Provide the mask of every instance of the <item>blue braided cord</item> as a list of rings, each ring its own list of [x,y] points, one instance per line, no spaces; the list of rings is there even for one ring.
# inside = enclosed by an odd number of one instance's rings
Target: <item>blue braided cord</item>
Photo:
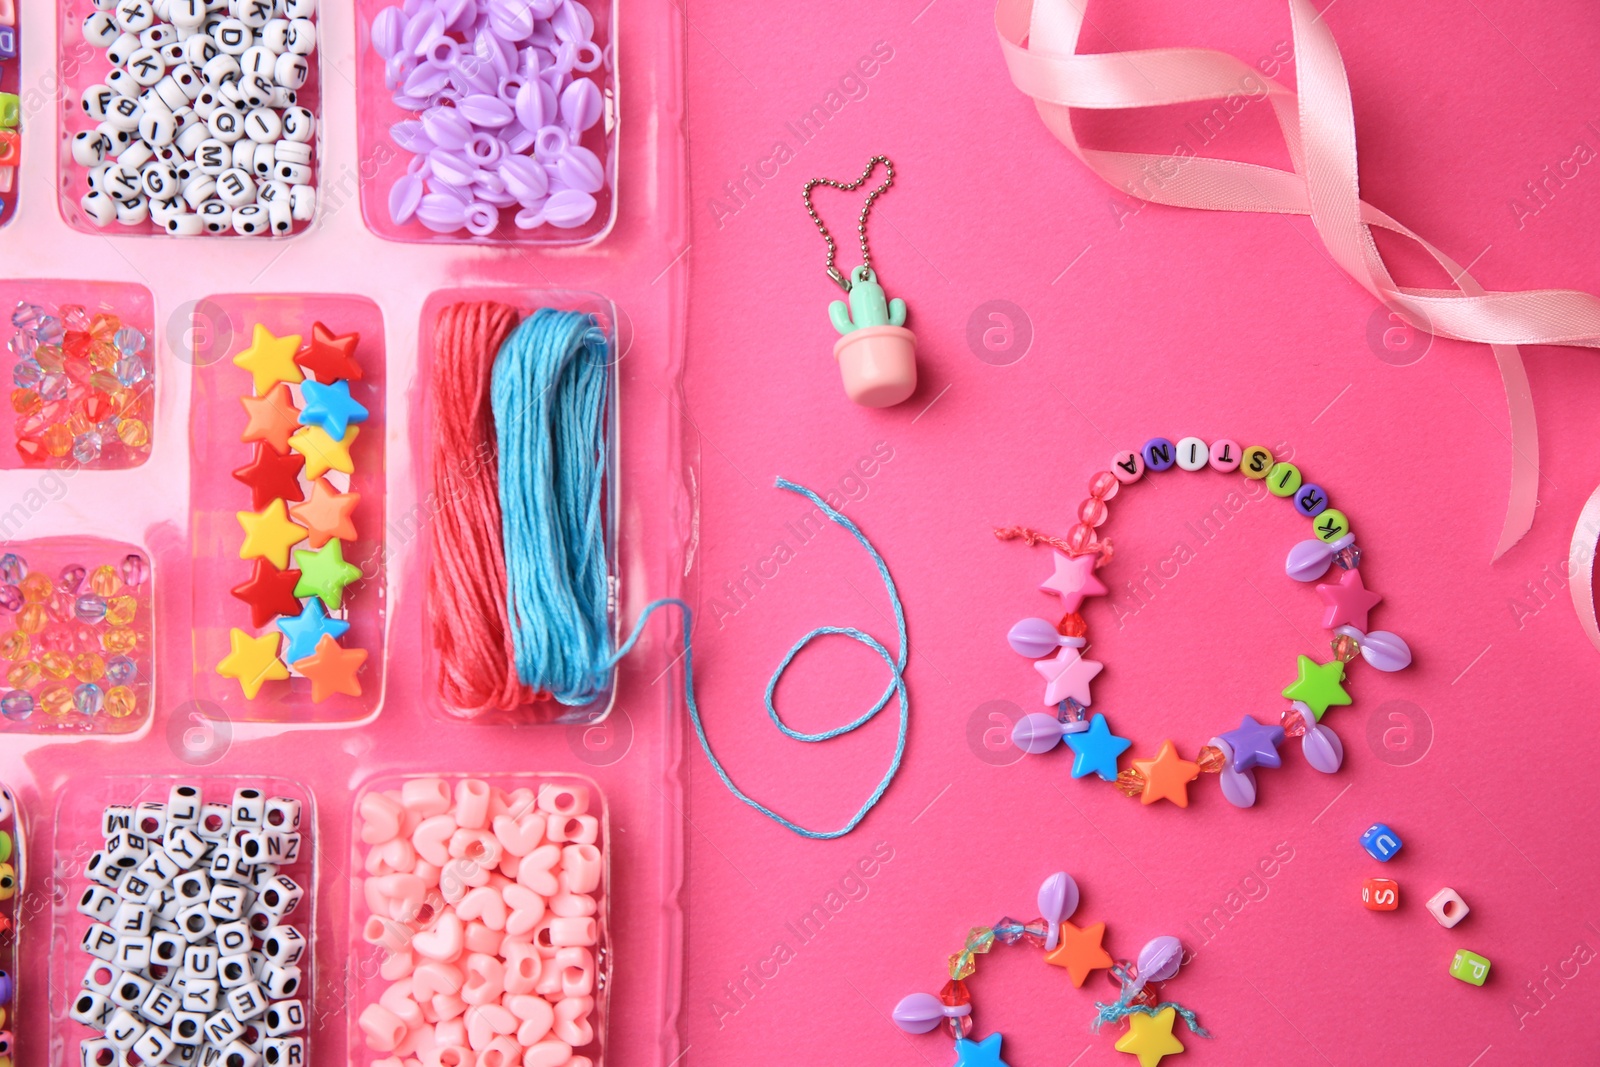
[[[545,691],[567,706],[595,702],[607,687],[612,663],[608,613],[608,565],[603,500],[608,453],[605,419],[608,384],[608,348],[605,334],[590,314],[541,308],[523,321],[501,347],[491,374],[491,403],[499,446],[499,487],[509,615],[517,676],[522,683]]]
[[[694,693],[691,639],[693,609],[679,598],[659,599],[647,605],[629,637],[606,664],[608,669],[634,648],[647,621],[658,609],[672,605],[683,613],[684,692],[686,707],[706,758],[729,791],[740,801],[798,835],[815,840],[836,839],[850,833],[879,801],[900,768],[907,738],[909,719],[909,700],[903,676],[907,661],[906,625],[901,601],[887,566],[874,546],[851,520],[822,500],[815,492],[778,477],[776,487],[805,496],[822,510],[829,520],[849,531],[873,559],[894,610],[899,647],[898,655],[893,657],[877,639],[854,628],[830,626],[815,627],[793,645],[770,677],[765,696],[767,716],[782,733],[795,740],[811,743],[823,741],[854,731],[873,719],[896,696],[899,703],[899,723],[894,755],[884,775],[866,801],[840,829],[822,832],[801,826],[749,796],[737,786],[714,753],[703,724]],[[818,637],[839,634],[865,645],[881,657],[891,669],[891,681],[871,709],[846,725],[816,733],[804,733],[787,726],[774,705],[775,689],[795,656]]]
[[[1184,1020],[1190,1031],[1201,1037],[1211,1037],[1210,1033],[1199,1025],[1195,1012],[1176,1002],[1168,1001],[1154,1006],[1132,1005],[1128,1003],[1135,992],[1129,973],[1120,964],[1112,965],[1111,972],[1121,983],[1122,991],[1117,1001],[1111,1004],[1096,1001],[1097,1015],[1091,1027],[1096,1031],[1105,1023],[1119,1021],[1129,1015],[1137,1013],[1153,1016],[1170,1007]]]

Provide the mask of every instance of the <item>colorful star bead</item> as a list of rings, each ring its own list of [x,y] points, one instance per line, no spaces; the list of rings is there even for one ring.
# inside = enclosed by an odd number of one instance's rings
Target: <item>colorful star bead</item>
[[[349,427],[340,439],[335,439],[319,426],[306,426],[293,435],[289,442],[290,448],[304,455],[306,464],[305,473],[306,477],[313,480],[321,477],[330,470],[335,470],[348,474],[353,473],[354,465],[348,450],[360,432],[356,426]]]
[[[314,598],[309,600],[299,615],[280,618],[277,624],[285,639],[284,659],[291,664],[314,654],[318,649],[319,642],[324,636],[336,639],[342,637],[350,628],[350,623],[343,620],[330,618],[326,613],[320,600]]]
[[[358,380],[362,377],[362,369],[352,356],[359,343],[359,334],[334,335],[323,323],[315,322],[313,326],[311,343],[296,356],[296,362],[303,368],[313,373],[319,382],[328,383],[341,379]]]
[[[257,557],[249,580],[230,590],[233,596],[249,604],[252,612],[252,625],[259,629],[271,623],[276,617],[298,615],[302,609],[302,602],[293,594],[301,576],[298,570],[281,570],[266,560]]]
[[[1328,629],[1349,625],[1363,631],[1368,630],[1368,616],[1371,609],[1382,601],[1381,595],[1366,589],[1359,570],[1352,569],[1343,572],[1337,584],[1328,583],[1318,584],[1315,589],[1326,605],[1322,625]]]
[[[1054,706],[1069,698],[1081,705],[1087,707],[1091,705],[1090,683],[1103,669],[1102,663],[1084,658],[1080,649],[1064,645],[1053,657],[1034,661],[1034,667],[1047,681],[1044,704]]]
[[[297,504],[289,509],[292,517],[307,529],[309,543],[314,548],[320,548],[330,539],[354,540],[358,537],[352,516],[360,500],[360,494],[352,492],[340,493],[323,478],[311,483],[309,498],[303,503]]]
[[[265,508],[275,499],[296,502],[304,499],[304,492],[298,476],[305,465],[305,457],[299,454],[277,452],[265,442],[257,442],[250,462],[232,472],[233,477],[252,489],[252,507],[258,510]]]
[[[1115,1043],[1116,1050],[1134,1055],[1138,1058],[1141,1067],[1156,1067],[1165,1056],[1182,1053],[1185,1045],[1172,1033],[1177,1016],[1176,1009],[1169,1006],[1153,1014],[1133,1013],[1128,1016],[1129,1031]]]
[[[956,1042],[956,1051],[957,1059],[953,1067],[1007,1067],[1006,1063],[1000,1058],[1002,1035],[997,1032],[989,1035],[979,1042],[975,1042],[959,1037]]]
[[[1108,592],[1107,588],[1093,572],[1099,557],[1093,554],[1070,556],[1058,550],[1053,550],[1053,557],[1055,570],[1051,577],[1041,584],[1040,589],[1061,596],[1066,612],[1077,612],[1086,596],[1104,595]]]
[[[240,400],[247,414],[247,426],[241,436],[242,442],[265,442],[280,454],[289,452],[289,438],[299,427],[299,417],[288,385],[280,382],[261,396],[241,396]]]
[[[367,409],[351,397],[348,383],[343,381],[328,385],[307,381],[302,386],[303,407],[299,418],[303,425],[321,427],[334,439],[342,438],[349,424],[366,422],[369,414]]]
[[[294,552],[295,563],[301,572],[301,577],[294,590],[297,597],[319,597],[329,611],[340,610],[345,587],[362,576],[360,569],[344,560],[341,540],[329,540],[322,548],[316,550],[298,549]]]
[[[1106,781],[1115,781],[1118,775],[1117,761],[1119,756],[1130,747],[1131,742],[1110,732],[1104,716],[1097,713],[1091,718],[1088,731],[1066,735],[1065,740],[1075,755],[1071,772],[1073,778],[1081,778],[1093,773]]]
[[[323,635],[314,654],[294,663],[295,670],[312,681],[312,702],[319,703],[336,694],[360,696],[362,691],[357,675],[367,658],[366,650],[357,648],[343,649],[332,636]]]
[[[1262,724],[1249,715],[1241,717],[1240,726],[1219,736],[1227,742],[1233,753],[1233,770],[1241,771],[1256,767],[1276,768],[1282,765],[1277,748],[1284,740],[1284,729],[1280,726]]]
[[[279,658],[280,635],[272,631],[256,639],[236,628],[230,630],[230,653],[216,666],[216,672],[223,677],[231,677],[238,681],[246,699],[255,699],[265,681],[288,679],[290,673]]]
[[[245,535],[239,554],[241,559],[264,558],[281,570],[287,567],[290,548],[306,538],[306,530],[289,520],[284,501],[278,498],[257,512],[244,511],[236,513]]]
[[[1047,963],[1066,968],[1075,987],[1081,987],[1093,969],[1110,968],[1115,962],[1102,945],[1105,929],[1105,923],[1097,923],[1081,928],[1068,921],[1062,921],[1060,925],[1060,938],[1057,948],[1046,954],[1045,959]]]
[[[1290,700],[1303,702],[1311,708],[1319,720],[1330,706],[1342,706],[1351,704],[1351,698],[1341,684],[1344,677],[1344,665],[1336,660],[1325,664],[1320,664],[1301,654],[1297,659],[1298,679],[1282,691],[1282,695]]]
[[[1181,759],[1172,741],[1168,739],[1164,741],[1155,759],[1131,761],[1145,779],[1140,802],[1147,805],[1161,799],[1167,799],[1181,807],[1188,807],[1187,784],[1199,776],[1199,764]]]
[[[234,364],[252,375],[254,391],[259,395],[264,395],[278,382],[297,383],[304,381],[304,377],[294,358],[301,341],[300,335],[275,336],[265,327],[257,322],[253,328],[251,344],[232,358]]]

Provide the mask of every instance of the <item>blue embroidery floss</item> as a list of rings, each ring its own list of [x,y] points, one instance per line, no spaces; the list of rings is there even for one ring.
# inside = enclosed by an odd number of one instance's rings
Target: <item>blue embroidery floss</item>
[[[765,694],[766,715],[785,736],[807,744],[827,741],[864,727],[895,698],[899,720],[894,754],[882,778],[858,810],[837,830],[821,831],[803,827],[759,802],[739,787],[716,756],[701,718],[693,687],[692,608],[679,598],[660,599],[647,604],[628,639],[613,651],[610,640],[605,478],[609,459],[606,431],[609,349],[604,331],[589,314],[541,309],[522,322],[501,347],[492,370],[491,401],[499,447],[499,483],[508,602],[518,680],[574,707],[592,703],[604,693],[614,667],[635,645],[653,613],[668,606],[681,611],[685,707],[707,760],[735,798],[796,834],[811,839],[835,839],[851,832],[882,797],[899,769],[907,740],[910,704],[904,678],[908,655],[906,625],[900,597],[884,560],[857,525],[810,490],[779,477],[777,488],[807,497],[832,522],[849,532],[872,558],[893,609],[899,648],[893,655],[879,640],[853,627],[819,626],[796,641],[771,675]],[[835,634],[866,645],[889,666],[890,678],[878,700],[853,721],[815,734],[797,731],[784,722],[773,701],[780,680],[796,656],[814,640]]]

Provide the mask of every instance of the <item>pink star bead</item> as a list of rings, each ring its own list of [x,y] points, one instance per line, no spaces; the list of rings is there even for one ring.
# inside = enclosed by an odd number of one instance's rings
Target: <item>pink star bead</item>
[[[1034,666],[1046,680],[1045,705],[1053,706],[1070,697],[1082,706],[1087,707],[1091,705],[1090,681],[1103,670],[1103,663],[1084,659],[1079,648],[1063,647],[1055,656],[1034,662]]]
[[[1066,611],[1077,612],[1086,596],[1106,595],[1108,588],[1093,574],[1098,555],[1093,553],[1072,557],[1056,549],[1053,554],[1055,570],[1051,577],[1041,584],[1041,590],[1055,593],[1061,597]]]
[[[1364,632],[1368,627],[1368,612],[1382,600],[1382,596],[1365,588],[1359,570],[1353,569],[1343,573],[1338,584],[1318,584],[1315,588],[1326,604],[1323,626],[1330,629],[1343,625],[1351,625]]]

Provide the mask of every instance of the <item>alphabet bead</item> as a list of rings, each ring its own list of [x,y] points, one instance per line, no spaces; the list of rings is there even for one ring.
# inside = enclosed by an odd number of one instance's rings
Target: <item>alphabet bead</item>
[[[1385,863],[1392,859],[1402,847],[1403,843],[1399,836],[1385,824],[1375,823],[1363,833],[1360,840],[1363,848],[1375,859]]]
[[[1259,480],[1266,478],[1275,462],[1271,450],[1263,446],[1248,446],[1242,454],[1241,463],[1242,473],[1248,478]]]
[[[1213,469],[1223,473],[1230,473],[1239,468],[1242,460],[1242,450],[1237,443],[1229,439],[1221,439],[1212,443],[1209,450],[1209,463]]]
[[[1273,465],[1266,476],[1267,490],[1275,496],[1284,497],[1292,496],[1302,485],[1302,474],[1293,463],[1283,462]]]
[[[1363,883],[1362,892],[1362,901],[1367,910],[1380,911],[1391,911],[1397,909],[1399,904],[1399,887],[1397,882],[1384,878],[1366,878]]]
[[[1175,447],[1169,439],[1157,437],[1146,442],[1140,450],[1146,469],[1152,471],[1164,471],[1172,467],[1175,461]]]
[[[1449,971],[1452,976],[1475,986],[1482,986],[1486,981],[1491,965],[1489,959],[1463,948],[1455,953]]]
[[[1426,902],[1426,907],[1440,925],[1446,928],[1453,928],[1465,918],[1471,909],[1454,889],[1444,887]]]
[[[1199,471],[1207,465],[1209,458],[1209,451],[1206,443],[1196,437],[1186,437],[1179,440],[1175,447],[1176,464],[1185,471]]]

